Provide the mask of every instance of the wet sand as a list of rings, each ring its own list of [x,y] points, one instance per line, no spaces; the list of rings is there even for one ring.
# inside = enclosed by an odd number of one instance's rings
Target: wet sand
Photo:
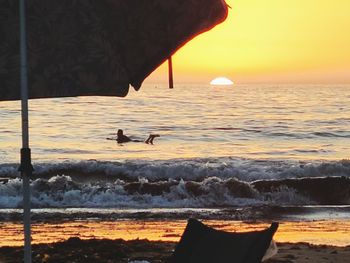
[[[345,247],[341,247],[321,245],[314,245],[307,243],[278,243],[277,245],[279,249],[278,253],[273,257],[265,263],[311,263],[330,263],[328,262],[337,263],[348,263],[350,259],[350,246]]]
[[[128,262],[137,260],[158,263],[168,261],[177,242],[169,242],[142,240],[131,240],[127,241],[120,239],[115,240],[101,239],[80,240],[82,239],[75,237],[67,240],[68,241],[48,244],[41,244],[33,245],[33,262],[45,262],[49,263],[72,262],[80,263],[99,262]],[[350,254],[350,246],[346,247],[342,247],[315,245],[311,245],[307,243],[278,243],[279,253],[265,263],[304,263],[309,262],[328,263],[332,262],[343,263],[349,262]],[[2,247],[0,250],[0,262],[7,263],[11,263],[20,262],[23,255],[22,247]]]
[[[66,240],[72,237],[78,237],[82,239],[122,239],[126,240],[143,239],[147,239],[153,241],[176,242],[180,239],[188,220],[160,219],[126,220],[110,220],[86,219],[84,220],[78,220],[38,222],[32,222],[32,239],[33,244],[46,243],[52,243]],[[285,243],[307,243],[319,245],[342,246],[346,246],[350,245],[350,220],[321,220],[319,221],[288,221],[280,222],[279,228],[274,237],[276,242]],[[269,226],[271,222],[251,222],[228,220],[203,220],[202,222],[214,228],[230,232],[241,232],[261,230]],[[0,222],[0,247],[5,246],[21,246],[23,243],[23,226],[22,222]]]
[[[91,219],[87,220],[44,222],[33,222],[32,226],[33,248],[33,262],[128,262],[134,260],[145,260],[151,262],[167,262],[186,225],[187,220],[116,220],[108,221]],[[281,222],[278,230],[274,237],[278,244],[279,250],[278,254],[267,262],[272,263],[284,263],[313,262],[324,263],[329,262],[348,263],[350,258],[350,223],[346,220],[325,220],[321,221],[287,221]],[[23,251],[21,247],[23,243],[22,224],[18,222],[1,222],[0,227],[0,262],[21,262]],[[266,222],[252,222],[221,220],[204,220],[203,222],[217,229],[233,232],[237,231],[241,232],[265,229],[270,224]]]

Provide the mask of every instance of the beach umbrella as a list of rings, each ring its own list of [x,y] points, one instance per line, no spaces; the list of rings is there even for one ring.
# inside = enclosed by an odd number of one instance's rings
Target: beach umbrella
[[[22,118],[22,142],[20,171],[23,178],[23,194],[25,244],[24,261],[31,263],[30,203],[29,180],[33,170],[29,145],[28,126],[28,99],[75,96],[126,96],[131,84],[137,91],[146,77],[187,42],[197,35],[210,29],[226,19],[227,13],[227,6],[224,0],[61,0],[0,0],[0,101],[21,100]]]

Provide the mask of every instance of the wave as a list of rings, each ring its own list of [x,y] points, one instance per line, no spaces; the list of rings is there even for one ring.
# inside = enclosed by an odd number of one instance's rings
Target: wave
[[[67,207],[82,207],[135,208],[173,208],[190,207],[194,208],[239,207],[268,205],[272,206],[291,205],[350,205],[350,178],[340,177],[330,177],[272,180],[262,180],[250,182],[244,182],[234,178],[223,179],[216,177],[209,177],[200,181],[167,179],[167,180],[149,181],[145,178],[140,178],[136,181],[130,182],[119,179],[112,182],[108,181],[81,182],[73,180],[70,176],[60,175],[49,178],[40,178],[31,180],[32,206],[36,208],[54,207],[58,208]],[[22,204],[22,180],[18,178],[13,178],[4,183],[0,184],[0,208],[20,208]]]
[[[209,158],[204,159],[157,161],[145,161],[104,162],[95,160],[76,162],[48,163],[39,163],[34,165],[35,172],[31,181],[33,207],[41,208],[50,207],[87,207],[136,208],[170,208],[191,207],[195,208],[232,207],[242,207],[262,205],[346,205],[350,204],[350,160],[327,162],[309,162],[261,160],[226,158]],[[0,164],[0,208],[18,208],[22,206],[22,181],[18,174],[17,165],[13,164]]]
[[[341,130],[332,132],[311,132],[311,133],[296,131],[291,131],[288,126],[284,125],[274,125],[271,129],[275,131],[268,130],[264,127],[241,128],[233,127],[216,127],[206,129],[208,130],[231,131],[235,131],[245,133],[262,134],[269,137],[282,137],[298,139],[311,139],[315,137],[341,138],[350,138],[349,132],[345,130]],[[331,125],[335,123],[330,123],[324,122]]]
[[[312,134],[318,137],[326,137],[343,138],[350,138],[350,134],[347,134],[349,133],[344,131],[340,131],[336,133],[328,132],[315,132]]]
[[[111,181],[119,179],[129,182],[136,181],[140,178],[145,178],[149,181],[155,181],[172,179],[176,180],[201,181],[206,178],[213,177],[224,179],[235,178],[244,182],[251,182],[257,180],[263,180],[314,177],[332,177],[339,176],[350,177],[350,160],[332,161],[315,161],[311,162],[280,160],[261,160],[230,158],[208,158],[206,159],[179,159],[163,161],[151,161],[143,160],[112,162],[91,160],[78,162],[68,161],[57,163],[38,163],[34,164],[34,178],[50,178],[59,175],[64,175],[69,176],[75,180],[86,182],[100,180],[107,180]],[[14,164],[0,164],[0,177],[13,178],[18,177],[18,165]]]
[[[330,132],[315,132],[309,133],[289,132],[271,132],[267,131],[269,132],[264,132],[265,135],[269,137],[281,137],[297,139],[303,140],[306,139],[311,139],[320,137],[325,138],[350,138],[350,134],[346,131]],[[277,129],[279,127],[273,127]]]

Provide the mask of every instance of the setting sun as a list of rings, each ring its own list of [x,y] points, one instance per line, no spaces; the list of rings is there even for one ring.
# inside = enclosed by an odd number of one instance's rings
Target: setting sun
[[[234,79],[240,83],[350,83],[350,77],[348,73],[350,69],[350,18],[348,14],[350,2],[346,0],[328,1],[308,0],[310,1],[294,0],[281,1],[273,0],[261,1],[227,0],[227,4],[231,7],[227,20],[210,31],[198,36],[177,52],[173,57],[173,64],[176,82],[210,82],[210,76],[223,75]],[[167,64],[158,70],[149,78],[149,82],[154,82],[160,79],[166,81]]]
[[[209,83],[212,85],[233,85],[233,81],[232,81],[229,79],[225,77],[218,77],[214,79]]]

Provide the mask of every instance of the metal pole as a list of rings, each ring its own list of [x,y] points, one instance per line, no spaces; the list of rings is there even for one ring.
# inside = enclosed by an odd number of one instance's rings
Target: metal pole
[[[169,83],[169,88],[172,89],[173,89],[174,85],[173,87],[173,74],[172,63],[172,59],[171,55],[168,59],[168,67]]]
[[[23,183],[23,210],[24,218],[23,216],[24,226],[24,263],[32,263],[31,242],[31,233],[30,210],[30,184],[29,180],[32,174],[33,169],[31,163],[31,156],[29,146],[29,136],[28,113],[28,96],[27,73],[27,58],[26,41],[27,43],[26,34],[26,13],[25,0],[19,0],[19,9],[20,31],[20,74],[21,96],[21,105],[22,127],[22,139],[21,160],[21,164],[19,170],[21,172]]]

